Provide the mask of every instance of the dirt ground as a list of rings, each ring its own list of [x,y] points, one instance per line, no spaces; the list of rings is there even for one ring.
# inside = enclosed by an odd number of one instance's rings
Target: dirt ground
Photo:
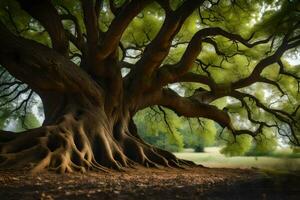
[[[272,200],[277,199],[300,199],[300,177],[297,173],[286,175],[268,175],[257,170],[209,168],[198,167],[183,170],[179,169],[148,169],[142,168],[126,170],[125,172],[104,173],[90,172],[83,174],[76,173],[61,175],[47,172],[35,175],[32,175],[26,172],[18,172],[0,171],[0,200],[12,199],[19,200],[40,199],[44,200],[61,199],[65,200],[72,199],[133,199],[204,199],[268,199]]]

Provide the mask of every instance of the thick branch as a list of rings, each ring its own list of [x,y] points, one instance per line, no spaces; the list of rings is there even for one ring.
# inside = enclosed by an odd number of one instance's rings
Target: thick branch
[[[229,39],[233,41],[237,41],[250,48],[260,44],[263,44],[268,42],[270,38],[254,42],[255,43],[250,43],[249,40],[242,38],[240,35],[227,32],[220,28],[206,28],[199,31],[194,35],[189,44],[181,59],[177,64],[173,65],[166,66],[167,69],[163,69],[166,67],[161,67],[158,73],[160,73],[165,70],[169,71],[168,77],[160,76],[160,77],[165,80],[161,82],[165,84],[169,82],[174,82],[174,79],[177,79],[191,69],[194,63],[202,49],[202,42],[208,42],[214,46],[218,54],[223,54],[218,50],[217,45],[213,40],[207,38],[205,37],[219,35]]]
[[[290,49],[292,49],[298,46],[300,46],[300,39],[294,39],[299,37],[297,36],[289,40],[288,38],[290,34],[295,30],[291,29],[285,36],[281,44],[275,52],[274,54],[263,59],[257,63],[252,72],[248,77],[241,79],[233,83],[232,85],[234,89],[245,87],[250,85],[256,82],[260,79],[260,75],[263,70],[270,65],[276,63],[278,63],[280,67],[280,71],[279,73],[289,76],[294,77],[297,81],[300,78],[294,75],[291,76],[291,74],[284,71],[284,68],[282,63],[280,59],[285,52]]]
[[[186,19],[190,16],[191,13],[203,3],[203,0],[198,0],[194,1],[185,1],[182,6],[175,11],[166,13],[165,21],[161,28],[159,32],[153,40],[147,47],[142,58],[138,61],[136,69],[138,71],[135,73],[139,73],[143,72],[144,76],[148,76],[152,74],[155,69],[159,67],[162,62],[168,54],[171,47],[172,41],[181,28]]]
[[[86,29],[87,35],[87,40],[90,52],[90,53],[95,52],[98,42],[99,36],[99,32],[97,14],[95,8],[94,1],[88,0],[81,0],[84,17],[84,21]]]
[[[181,116],[190,117],[194,117],[198,118],[201,117],[211,119],[217,122],[222,126],[227,126],[230,130],[234,130],[233,129],[229,115],[224,111],[218,109],[217,107],[203,103],[200,102],[195,99],[188,97],[182,97],[177,94],[177,93],[170,89],[164,89],[160,97],[156,103],[158,105],[160,105],[168,108],[174,111],[177,115]]]
[[[97,60],[102,60],[107,57],[111,54],[117,49],[122,35],[125,30],[129,24],[136,15],[141,12],[141,11],[147,4],[151,2],[151,0],[146,0],[142,1],[136,0],[132,0],[131,2],[127,4],[120,10],[118,14],[114,19],[109,27],[108,31],[105,33],[102,44],[100,45],[100,49],[97,55]]]
[[[172,80],[174,81],[169,83],[184,82],[188,82],[201,83],[210,86],[212,88],[214,87],[216,83],[215,84],[214,80],[207,76],[198,74],[192,72],[188,72],[182,76],[178,77],[179,78]]]
[[[27,84],[32,88],[39,91],[42,90],[67,91],[69,92],[82,91],[82,87],[85,87],[87,94],[93,97],[101,98],[100,89],[88,76],[88,75],[73,63],[55,51],[34,41],[15,36],[0,22],[0,45],[7,48],[0,48],[0,64],[12,74],[16,78]],[[86,84],[82,84],[83,81]]]
[[[52,5],[50,0],[42,0],[44,1],[36,0],[18,0],[22,8],[23,9],[39,21],[49,34],[51,39],[53,48],[57,51],[64,55],[67,55],[68,51],[68,40],[65,33],[64,29],[57,11],[53,5]]]
[[[75,30],[75,35],[72,34],[69,30],[65,30],[66,34],[71,42],[84,54],[85,54],[85,42],[84,40],[82,31],[78,20],[76,16],[75,16],[65,7],[61,6],[67,13],[68,14],[64,14],[60,15],[62,21],[63,20],[70,20],[73,22]]]
[[[260,80],[260,75],[263,70],[268,66],[274,63],[278,62],[278,61],[283,54],[287,49],[287,45],[286,44],[282,44],[273,55],[267,57],[258,62],[255,67],[251,74],[247,77],[239,80],[233,83],[232,85],[234,89],[245,87],[250,85],[258,81],[259,78]]]

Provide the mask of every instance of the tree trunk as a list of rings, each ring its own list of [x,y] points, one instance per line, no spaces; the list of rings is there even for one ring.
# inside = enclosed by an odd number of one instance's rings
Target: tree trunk
[[[138,136],[136,127],[131,116],[127,105],[120,103],[117,110],[111,115],[107,115],[105,111],[104,103],[98,104],[92,103],[89,98],[82,94],[53,93],[40,93],[44,105],[45,115],[45,120],[43,126],[39,128],[21,133],[9,133],[10,137],[7,137],[5,143],[1,143],[1,152],[0,163],[1,168],[22,168],[27,167],[31,168],[33,172],[37,172],[46,169],[58,171],[59,173],[96,169],[105,171],[110,168],[119,170],[139,164],[147,167],[170,166],[178,167],[181,165],[190,165],[193,163],[177,159],[174,155],[166,151],[154,147],[146,143]]]
[[[137,92],[131,89],[135,81],[125,83],[121,75],[120,68],[114,56],[101,60],[88,56],[83,59],[83,67],[79,67],[67,58],[56,51],[38,43],[27,39],[15,36],[0,22],[0,43],[7,48],[0,49],[0,62],[11,75],[25,83],[41,97],[44,106],[45,120],[42,127],[20,133],[13,133],[0,131],[0,168],[19,168],[30,167],[34,173],[46,169],[55,170],[60,172],[85,171],[91,169],[96,169],[105,171],[110,168],[120,170],[127,167],[131,167],[137,164],[149,167],[165,166],[170,167],[179,167],[183,165],[191,165],[192,162],[177,159],[174,155],[168,152],[154,147],[144,142],[139,136],[132,118],[137,111],[143,108],[143,104],[147,104],[155,97],[150,95],[146,97],[142,88],[137,96],[132,94]]]

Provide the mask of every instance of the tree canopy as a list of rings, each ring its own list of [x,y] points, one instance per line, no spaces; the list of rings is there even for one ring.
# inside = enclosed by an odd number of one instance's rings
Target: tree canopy
[[[89,146],[93,154],[107,152],[107,156],[95,157],[97,162],[110,167],[104,160],[108,157],[116,167],[127,165],[127,157],[134,161],[148,166],[157,162],[169,165],[180,162],[172,156],[166,154],[143,143],[132,120],[138,111],[147,109],[162,116],[160,123],[166,123],[165,129],[176,134],[181,127],[172,126],[167,118],[176,114],[183,119],[193,118],[189,123],[199,128],[204,118],[215,121],[220,127],[219,135],[230,142],[242,140],[241,138],[250,136],[256,140],[265,137],[278,137],[291,145],[300,146],[300,137],[300,60],[299,56],[300,36],[300,3],[296,0],[158,0],[154,1],[122,0],[44,0],[1,0],[0,5],[0,62],[1,66],[0,79],[1,92],[0,97],[1,115],[6,119],[14,116],[25,116],[43,109],[36,102],[39,96],[43,104],[45,119],[42,126],[51,129],[63,120],[68,120],[70,112],[76,121],[83,116],[89,115],[83,123],[94,123],[106,128],[91,132],[97,125],[83,125],[84,134],[79,131],[81,135],[87,135]],[[12,132],[2,131],[3,138],[9,141],[17,139]],[[77,134],[69,122],[64,125],[73,134]],[[94,150],[105,144],[109,144],[105,150]],[[57,135],[64,135],[64,131],[56,127]],[[108,131],[104,137],[95,133]],[[45,149],[51,150],[57,146],[52,144]],[[143,127],[148,131],[156,127]],[[110,156],[112,151],[120,154]],[[94,143],[100,138],[101,143]],[[70,170],[65,165],[63,170]],[[139,151],[139,156],[133,155]]]

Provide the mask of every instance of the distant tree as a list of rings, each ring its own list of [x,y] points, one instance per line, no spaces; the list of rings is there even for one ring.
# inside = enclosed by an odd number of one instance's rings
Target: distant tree
[[[150,107],[157,106],[163,115],[167,114],[166,109],[172,110],[179,116],[190,118],[206,118],[216,121],[225,131],[229,131],[234,141],[246,136],[257,137],[269,129],[287,139],[290,144],[299,145],[300,116],[299,93],[300,69],[289,58],[298,56],[297,51],[300,44],[300,15],[299,0],[268,0],[264,1],[250,0],[117,0],[0,0],[0,63],[4,69],[0,71],[1,91],[10,102],[16,101],[14,110],[25,111],[35,92],[42,100],[45,119],[41,127],[32,129],[19,133],[0,131],[0,168],[9,168],[30,167],[33,172],[45,169],[56,170],[62,173],[75,171],[118,169],[138,164],[149,167],[159,166],[177,167],[194,164],[177,158],[171,153],[148,144],[139,136],[133,118],[138,111]],[[246,148],[244,143],[236,148]],[[14,78],[7,80],[8,73]],[[218,105],[219,101],[223,102],[222,106]]]
[[[272,154],[277,148],[278,144],[278,139],[275,134],[269,131],[264,131],[264,134],[260,136],[262,137],[257,137],[252,148],[248,153],[247,151],[247,155],[257,156],[268,155]]]
[[[213,121],[204,119],[200,120],[191,119],[187,121],[186,121],[181,128],[181,132],[183,133],[184,143],[184,147],[187,148],[192,148],[197,152],[204,152],[204,148],[207,146],[211,146],[211,145],[215,144],[216,140],[217,128],[214,122]]]
[[[160,148],[173,152],[178,152],[183,150],[184,145],[184,141],[183,134],[181,128],[183,125],[183,121],[177,117],[169,110],[164,110],[161,108],[153,107],[152,109],[148,108],[145,109],[136,114],[134,119],[140,136],[144,140],[148,143]]]
[[[252,137],[248,135],[243,135],[239,136],[234,139],[233,139],[232,135],[228,135],[227,141],[227,145],[222,148],[220,152],[225,155],[228,156],[240,156],[244,155],[249,151],[251,150],[252,142]]]
[[[25,84],[14,84],[17,82],[10,82],[15,78],[11,76],[10,77],[9,73],[0,66],[0,70],[2,71],[0,79],[2,84],[0,94],[0,104],[1,108],[0,113],[0,128],[3,129],[9,128],[11,126],[12,129],[17,132],[23,131],[30,128],[36,128],[41,125],[37,118],[36,114],[41,113],[37,110],[41,103],[37,99],[33,97],[33,91],[29,91],[28,96],[23,97],[22,93],[29,90]],[[34,106],[37,109],[35,115],[33,111]]]

